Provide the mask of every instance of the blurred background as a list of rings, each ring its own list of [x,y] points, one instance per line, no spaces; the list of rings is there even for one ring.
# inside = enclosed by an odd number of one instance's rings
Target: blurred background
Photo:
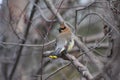
[[[68,60],[64,60],[60,58],[58,59],[52,59],[43,56],[43,53],[46,53],[55,49],[55,39],[58,34],[58,29],[60,25],[57,20],[56,18],[50,11],[43,0],[0,0],[0,80],[9,80],[9,76],[13,73],[13,80],[41,80],[41,75],[42,75],[43,80],[82,80],[82,77],[76,69]],[[107,24],[104,21],[100,16],[101,15],[105,17],[104,15],[106,15],[109,4],[106,3],[106,0],[101,0],[97,1],[93,0],[51,0],[58,11],[62,16],[64,20],[68,22],[72,25],[73,25],[75,30],[76,36],[78,36],[83,43],[100,59],[100,61],[104,63],[106,57],[110,55],[108,53],[109,39],[108,41],[109,36],[107,36],[104,29],[108,28],[104,26]],[[70,53],[80,60],[80,62],[87,66],[91,73],[95,75],[98,70],[93,64],[84,54],[76,45],[73,49]],[[44,44],[49,44],[44,46],[43,47]],[[18,62],[15,60],[19,59]],[[22,44],[27,44],[25,45],[20,45]],[[107,18],[106,19],[109,21]],[[16,69],[15,67],[16,64]]]

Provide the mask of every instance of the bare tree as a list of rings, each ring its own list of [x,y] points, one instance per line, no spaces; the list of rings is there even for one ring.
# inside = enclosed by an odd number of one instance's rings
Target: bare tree
[[[119,67],[120,63],[119,59],[120,37],[120,0],[90,0],[85,3],[79,0],[22,0],[3,0],[0,6],[0,70],[0,80],[85,80],[119,80],[120,76],[120,72]],[[51,55],[54,50],[55,46],[55,36],[59,35],[57,28],[64,23],[64,26],[71,28],[73,32],[73,37],[76,43],[74,47],[71,51],[66,54],[61,56],[57,59],[51,59],[47,56]]]

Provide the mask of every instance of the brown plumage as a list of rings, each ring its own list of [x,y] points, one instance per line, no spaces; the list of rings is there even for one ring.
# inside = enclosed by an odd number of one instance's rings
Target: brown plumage
[[[59,29],[59,33],[65,33],[63,32],[71,33],[71,31],[69,27],[65,26],[64,22],[63,25],[62,23]]]
[[[56,47],[54,52],[53,55],[60,56],[68,51],[70,51],[72,48],[74,44],[74,40],[72,38],[72,33],[70,28],[66,26],[65,26],[64,22],[62,25],[61,23],[59,30],[59,34],[56,39]]]

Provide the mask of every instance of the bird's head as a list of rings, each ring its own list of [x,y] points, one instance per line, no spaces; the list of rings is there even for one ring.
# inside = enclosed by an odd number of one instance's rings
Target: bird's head
[[[64,22],[62,25],[61,23],[59,30],[58,28],[59,32],[59,33],[66,32],[68,31],[69,33],[70,29],[70,28],[66,26],[65,26]]]

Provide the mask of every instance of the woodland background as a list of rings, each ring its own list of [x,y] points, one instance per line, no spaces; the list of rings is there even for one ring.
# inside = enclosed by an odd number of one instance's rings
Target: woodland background
[[[120,63],[120,29],[119,31],[120,25],[120,0],[0,0],[0,80],[120,80],[120,71],[119,67]],[[62,57],[58,59],[52,59],[48,58],[48,54],[55,49],[55,39],[58,34],[58,28],[63,22],[73,29],[75,31],[74,34],[75,41],[76,43],[73,49],[67,56],[70,60],[66,60]]]

